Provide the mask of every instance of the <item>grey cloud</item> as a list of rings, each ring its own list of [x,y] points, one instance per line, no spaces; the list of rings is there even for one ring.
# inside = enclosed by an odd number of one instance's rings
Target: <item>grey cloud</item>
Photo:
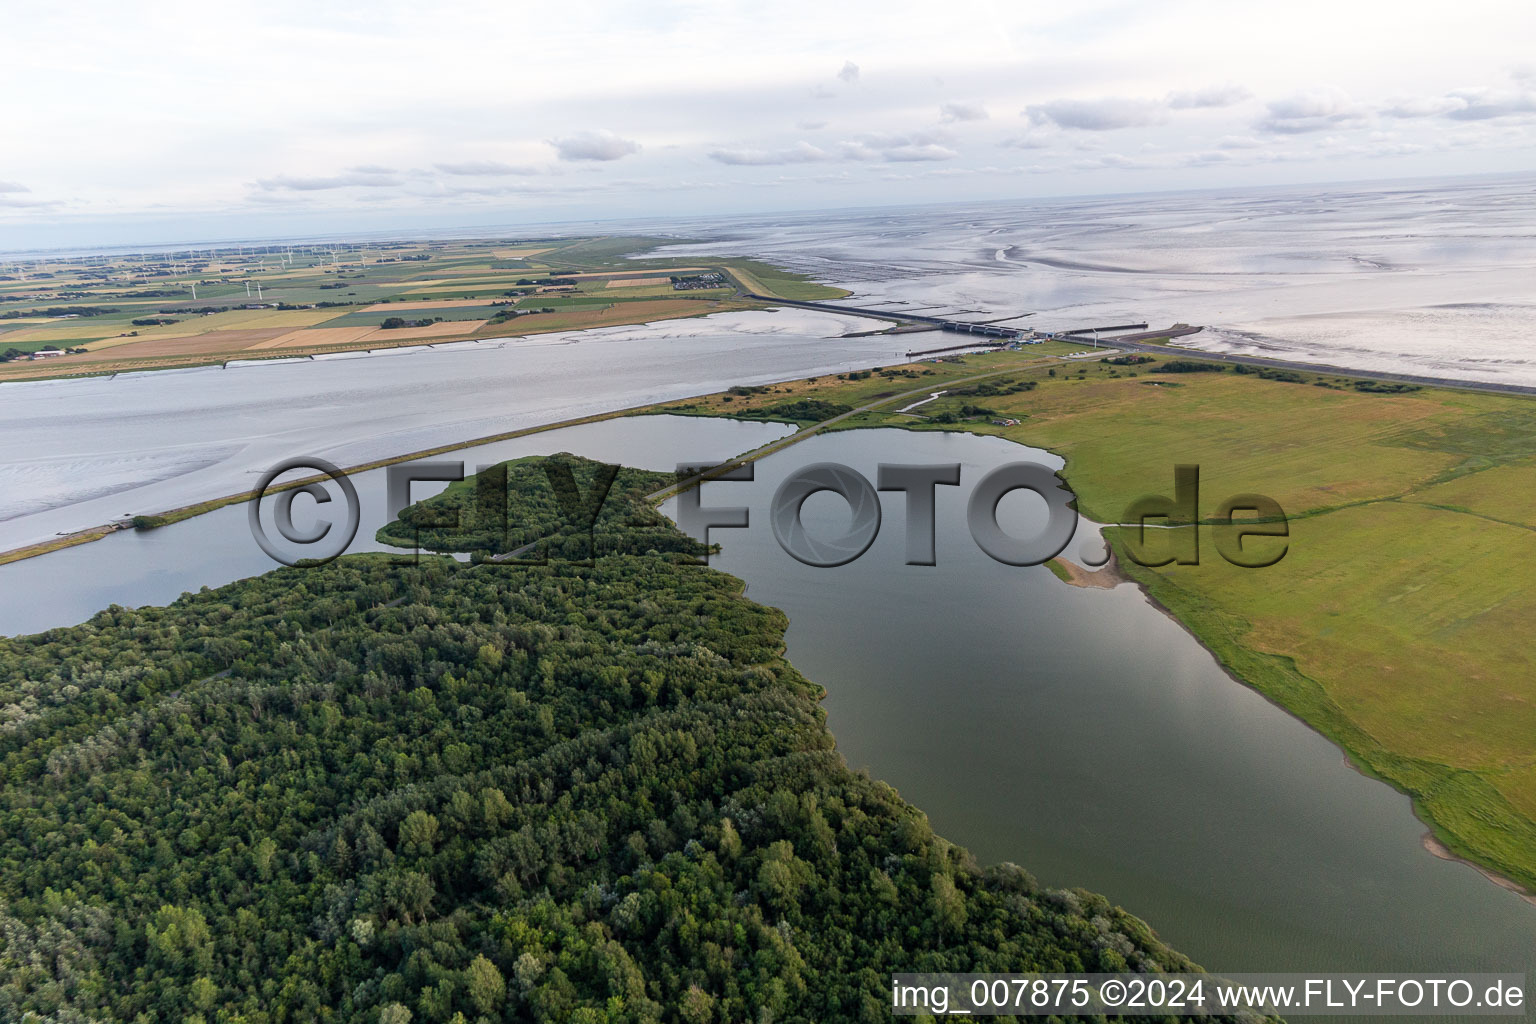
[[[948,102],[940,104],[940,121],[946,123],[976,121],[989,119],[988,113],[980,103]]]
[[[1027,107],[1024,113],[1036,125],[1053,124],[1063,128],[1093,131],[1103,131],[1152,125],[1161,121],[1164,115],[1160,104],[1143,100],[1113,97],[1094,100],[1080,100],[1064,99]]]
[[[717,149],[708,154],[711,159],[724,164],[740,166],[766,166],[816,162],[830,159],[830,155],[817,147],[801,141],[793,147],[777,150],[743,149]]]
[[[564,138],[552,140],[550,144],[556,148],[559,159],[567,161],[614,161],[639,151],[641,147],[637,142],[625,139],[607,131],[581,133]]]
[[[1428,117],[1448,114],[1465,106],[1465,101],[1449,96],[1416,98],[1395,101],[1392,105],[1382,110],[1383,114],[1390,117],[1403,119]]]
[[[1484,89],[1453,92],[1448,98],[1460,101],[1461,105],[1444,113],[1447,118],[1464,121],[1476,121],[1512,115],[1523,115],[1536,113],[1536,93],[1525,92],[1517,93],[1502,93]]]
[[[846,159],[861,160],[883,160],[903,162],[952,159],[959,154],[945,145],[950,139],[948,133],[938,130],[903,134],[887,134],[873,133],[858,136],[842,143],[842,154]]]
[[[23,193],[32,191],[29,187],[19,183],[7,181],[0,181],[0,193]]]
[[[1109,168],[1129,170],[1141,170],[1150,168],[1154,164],[1143,158],[1132,157],[1116,153],[1109,153],[1093,159],[1079,160],[1072,165],[1076,168],[1082,170],[1091,170]]]
[[[1277,134],[1299,134],[1345,127],[1363,120],[1364,112],[1342,93],[1334,89],[1297,95],[1269,103],[1269,116],[1258,123],[1259,130]]]
[[[797,123],[797,127],[801,130],[810,131],[820,130],[828,127],[829,122],[824,120],[804,120]]]
[[[494,196],[526,193],[539,190],[531,190],[525,186],[521,185],[500,184],[494,185],[472,185],[452,184],[444,187],[443,191],[450,195],[467,195]]]
[[[1251,137],[1235,136],[1228,135],[1219,140],[1218,145],[1221,149],[1228,150],[1250,149],[1261,148],[1265,144],[1257,139]]]
[[[402,184],[398,178],[385,175],[355,172],[332,176],[315,176],[311,177],[283,175],[257,180],[257,186],[266,191],[318,191],[354,187],[374,188],[379,187],[393,187]]]
[[[459,176],[495,176],[528,175],[540,173],[537,167],[507,164],[502,162],[481,160],[450,163],[438,163],[434,165],[437,170],[447,174]]]
[[[894,147],[885,151],[884,158],[888,161],[900,162],[939,161],[952,159],[958,156],[957,151],[935,144],[926,144]]]
[[[860,74],[860,67],[851,61],[846,61],[842,68],[838,72],[837,77],[844,82],[851,84],[855,83],[859,80]]]
[[[1001,141],[997,144],[1002,147],[1021,149],[1040,149],[1047,148],[1048,142],[1030,135],[1012,137]]]
[[[1385,116],[1402,119],[1414,118],[1443,117],[1460,121],[1480,121],[1509,116],[1536,113],[1536,92],[1502,92],[1486,89],[1456,90],[1441,96],[1400,99],[1393,102],[1380,112]]]
[[[1238,85],[1230,83],[1221,85],[1210,86],[1194,91],[1178,91],[1170,93],[1167,98],[1168,107],[1175,109],[1214,108],[1230,106],[1248,99],[1251,95],[1248,90]]]
[[[19,198],[12,194],[0,194],[0,208],[40,208],[53,207],[61,205],[60,201]]]

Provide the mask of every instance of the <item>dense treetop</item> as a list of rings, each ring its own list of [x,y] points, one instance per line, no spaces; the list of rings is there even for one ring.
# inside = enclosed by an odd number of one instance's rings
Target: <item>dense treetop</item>
[[[565,453],[544,457],[528,457],[501,463],[448,487],[442,494],[407,507],[397,519],[377,532],[379,542],[433,551],[498,554],[516,551],[527,561],[545,558],[588,559],[601,554],[677,551],[699,554],[705,549],[682,534],[644,497],[677,481],[673,475],[605,464]]]
[[[1189,969],[1140,922],[1088,892],[1048,892],[1011,864],[983,870],[887,786],[849,769],[835,750],[818,704],[821,692],[782,658],[783,614],[744,599],[739,582],[677,553],[641,553],[515,566],[367,555],[276,572],[154,608],[110,608],[84,624],[0,644],[0,1020],[189,1022],[752,1021],[888,1020],[890,971]]]

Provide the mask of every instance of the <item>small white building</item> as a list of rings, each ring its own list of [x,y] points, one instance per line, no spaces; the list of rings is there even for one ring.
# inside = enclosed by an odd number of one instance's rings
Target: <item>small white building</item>
[[[66,353],[61,350],[50,348],[44,348],[31,353],[30,359],[35,360],[62,356]]]

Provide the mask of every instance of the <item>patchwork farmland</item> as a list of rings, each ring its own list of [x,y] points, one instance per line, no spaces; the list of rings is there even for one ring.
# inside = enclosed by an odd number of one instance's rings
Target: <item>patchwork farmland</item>
[[[250,246],[30,260],[0,257],[0,381],[216,364],[235,359],[292,358],[331,352],[521,336],[764,307],[729,285],[705,290],[674,290],[671,276],[708,270],[692,262],[632,256],[666,243],[659,239],[539,239]],[[838,293],[801,279],[783,283],[830,297]],[[751,264],[723,265],[750,274]]]

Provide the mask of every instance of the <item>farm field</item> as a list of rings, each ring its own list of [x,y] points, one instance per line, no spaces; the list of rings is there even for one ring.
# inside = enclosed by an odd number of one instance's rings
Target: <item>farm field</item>
[[[1173,494],[1175,464],[1199,465],[1199,564],[1147,568],[1127,559],[1126,530],[1108,530],[1122,570],[1205,643],[1231,672],[1341,744],[1358,767],[1404,790],[1445,847],[1536,892],[1536,687],[1528,661],[1528,624],[1536,619],[1536,594],[1525,581],[1536,561],[1536,529],[1528,498],[1536,481],[1536,401],[1521,397],[1425,388],[1390,394],[1361,391],[1344,375],[1265,380],[1253,373],[1149,373],[1166,359],[1129,368],[1102,362],[1028,366],[1023,353],[996,353],[950,362],[888,368],[867,379],[823,378],[715,396],[667,410],[746,416],[809,399],[844,409],[932,382],[936,391],[963,366],[975,372],[1017,369],[955,390],[906,414],[891,405],[848,419],[838,427],[894,426],[994,434],[1059,453],[1082,512],[1098,522],[1118,522],[1137,497]],[[1290,520],[1287,551],[1278,563],[1260,570],[1234,567],[1217,554],[1210,520],[1225,497],[1255,492],[1277,499]]]
[[[444,340],[512,337],[763,307],[761,303],[736,297],[736,288],[676,291],[670,274],[733,269],[741,260],[710,266],[662,257],[630,258],[630,254],[673,241],[641,238],[575,238],[527,244],[503,240],[247,247],[0,263],[0,381],[202,365],[238,358],[271,358]],[[842,293],[774,270],[774,284],[821,297]]]

